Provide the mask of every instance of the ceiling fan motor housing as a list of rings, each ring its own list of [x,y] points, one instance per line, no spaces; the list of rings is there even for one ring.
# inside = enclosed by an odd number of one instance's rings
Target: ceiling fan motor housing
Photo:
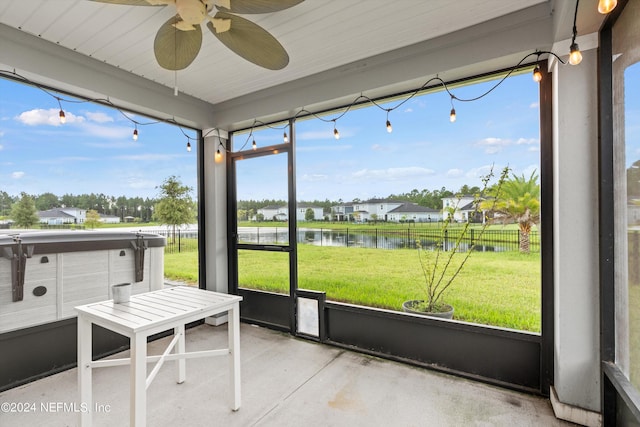
[[[207,5],[200,0],[176,0],[176,9],[182,20],[192,25],[197,25],[203,22],[207,15]]]

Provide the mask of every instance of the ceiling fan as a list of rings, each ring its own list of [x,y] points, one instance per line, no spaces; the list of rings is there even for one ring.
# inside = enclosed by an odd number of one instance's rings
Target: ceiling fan
[[[228,48],[241,57],[259,66],[272,70],[283,69],[289,63],[289,57],[286,51],[276,38],[260,26],[235,14],[256,14],[276,12],[295,6],[305,0],[91,0],[97,2],[113,4],[137,6],[175,6],[177,14],[171,18],[159,28],[154,41],[154,51],[157,62],[163,68],[170,70],[181,70],[189,66],[199,53],[202,42],[202,30],[200,24],[205,22],[208,29]],[[216,12],[212,17],[208,14],[215,8]]]

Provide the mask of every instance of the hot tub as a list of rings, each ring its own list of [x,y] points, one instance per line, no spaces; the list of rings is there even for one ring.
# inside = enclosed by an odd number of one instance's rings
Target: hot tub
[[[92,231],[19,232],[17,234],[0,234],[0,333],[16,330],[75,317],[74,306],[111,299],[111,285],[122,283],[132,283],[132,294],[161,289],[164,281],[164,248],[167,239],[156,234],[144,233]]]

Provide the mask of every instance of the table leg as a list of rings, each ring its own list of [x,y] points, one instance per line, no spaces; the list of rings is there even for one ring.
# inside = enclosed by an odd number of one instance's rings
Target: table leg
[[[228,320],[228,334],[230,357],[230,371],[232,398],[231,406],[232,410],[236,411],[240,408],[241,402],[241,385],[240,362],[240,333],[239,329],[240,325],[239,314],[239,304],[235,303],[229,311]]]
[[[174,328],[174,334],[181,334],[177,344],[177,348],[173,352],[183,355],[186,351],[185,338],[185,328],[184,324]],[[176,360],[177,368],[177,383],[181,384],[185,381],[186,375],[186,361],[184,357],[180,357],[180,358]]]
[[[147,368],[146,364],[147,352],[147,337],[140,334],[134,334],[131,338],[130,352],[131,356],[130,361],[131,374],[130,389],[130,427],[142,427],[146,425],[146,386]]]
[[[80,426],[91,426],[92,422],[92,369],[91,365],[92,359],[92,323],[82,316],[78,316],[77,323],[77,340],[78,384],[80,404],[81,409],[80,416]]]

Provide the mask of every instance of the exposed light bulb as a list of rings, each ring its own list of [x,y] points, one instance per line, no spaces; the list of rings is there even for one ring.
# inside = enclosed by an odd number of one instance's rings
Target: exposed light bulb
[[[338,132],[337,128],[334,128],[334,133],[333,131],[335,139],[338,140],[340,137],[339,130]]]
[[[186,147],[187,151],[190,152],[191,152],[191,145],[189,141],[188,140]]]
[[[215,157],[216,162],[217,162],[221,161],[222,157],[222,155],[219,147],[216,152]]]
[[[284,132],[283,139],[284,143],[288,143],[288,136],[286,132]]]
[[[66,117],[64,112],[61,108],[59,114],[59,119],[61,124],[65,124],[66,122]]]
[[[607,14],[611,12],[617,5],[617,0],[599,0],[598,7],[598,12],[602,14]]]
[[[539,65],[536,65],[533,71],[533,79],[534,81],[539,83],[542,79],[542,73],[540,68]]]
[[[135,130],[134,128],[133,135],[133,140],[136,141],[138,140],[138,132],[137,127]]]
[[[386,126],[387,132],[391,133],[393,129],[392,128],[391,122],[388,119],[386,122]]]
[[[452,122],[452,123],[456,121],[456,113],[455,108],[452,108],[450,112],[450,122]]]
[[[579,49],[578,44],[574,42],[574,43],[571,44],[570,49],[569,63],[572,65],[577,65],[581,62],[582,58],[582,55]]]
[[[252,149],[255,150],[257,149],[257,145],[255,139],[254,139],[252,143]]]

